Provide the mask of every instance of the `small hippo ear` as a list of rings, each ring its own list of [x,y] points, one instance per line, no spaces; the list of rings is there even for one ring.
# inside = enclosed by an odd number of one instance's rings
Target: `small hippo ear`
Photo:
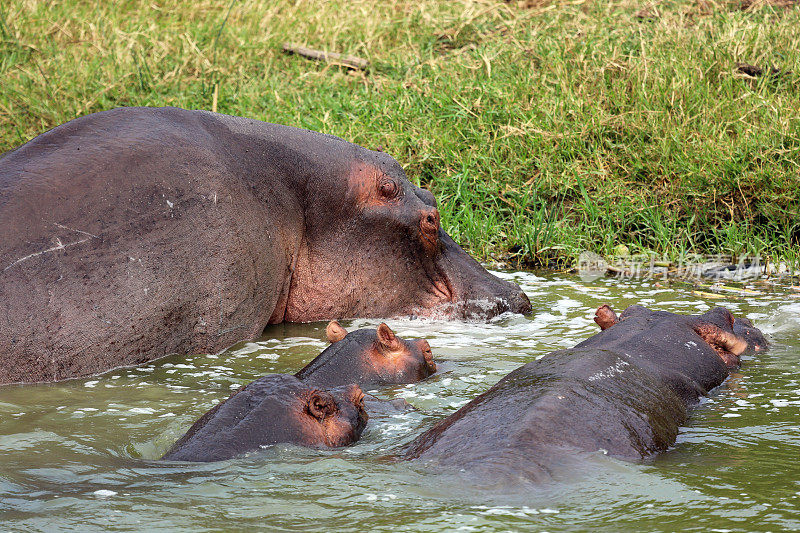
[[[400,343],[395,334],[387,324],[381,323],[377,329],[377,336],[381,345],[388,350],[394,351],[400,348]]]
[[[322,421],[333,414],[337,410],[336,402],[332,395],[324,391],[315,390],[309,395],[307,409],[310,414],[318,420]]]
[[[327,338],[330,343],[334,343],[340,341],[347,335],[347,331],[335,320],[329,322],[326,328],[326,334]]]
[[[618,323],[619,319],[613,309],[608,304],[604,304],[597,309],[595,315],[594,320],[600,327],[602,331]]]

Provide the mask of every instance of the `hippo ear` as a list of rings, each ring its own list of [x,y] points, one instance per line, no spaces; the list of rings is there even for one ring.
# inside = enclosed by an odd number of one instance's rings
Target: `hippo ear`
[[[310,414],[318,420],[321,421],[335,413],[337,407],[336,402],[332,395],[324,391],[314,390],[309,396],[307,405],[307,409]]]
[[[339,341],[343,339],[347,334],[346,330],[335,320],[329,322],[326,328],[326,334],[327,338],[330,343],[334,343]]]
[[[381,323],[377,329],[377,336],[380,343],[384,348],[390,351],[397,351],[400,347],[400,342],[393,331],[389,327],[386,323]]]
[[[594,320],[600,327],[602,331],[620,322],[615,312],[608,304],[604,304],[597,309],[595,315]]]

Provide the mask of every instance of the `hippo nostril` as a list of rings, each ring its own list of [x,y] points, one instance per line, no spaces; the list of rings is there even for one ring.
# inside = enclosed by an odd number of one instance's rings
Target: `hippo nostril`
[[[439,217],[438,212],[435,208],[428,211],[427,214],[424,214],[421,221],[421,225],[423,230],[429,232],[437,232],[439,227]]]
[[[434,207],[422,212],[419,224],[420,232],[420,236],[426,249],[430,254],[436,251],[438,244],[439,220],[438,210]]]

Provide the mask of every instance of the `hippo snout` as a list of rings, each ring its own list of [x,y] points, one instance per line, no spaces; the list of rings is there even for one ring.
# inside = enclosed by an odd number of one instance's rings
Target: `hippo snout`
[[[474,289],[475,291],[474,297],[479,305],[483,303],[484,305],[488,304],[494,308],[494,312],[490,313],[493,316],[501,314],[505,312],[511,312],[523,314],[529,314],[532,310],[532,306],[528,297],[516,283],[500,279],[490,274],[491,278],[485,281],[483,285]]]
[[[429,343],[424,339],[415,339],[418,347],[422,353],[425,361],[425,364],[429,372],[428,376],[429,375],[435,373],[437,369],[436,365],[434,361],[431,348]]]
[[[532,306],[528,297],[518,286],[514,285],[516,292],[512,294],[508,302],[510,311],[522,314],[529,314],[532,310]]]
[[[483,319],[490,318],[509,311],[522,314],[529,314],[532,310],[531,304],[527,296],[517,284],[499,278],[492,274],[455,244],[445,232],[441,232],[441,240],[444,248],[441,264],[454,293],[452,301],[454,313],[468,319]]]

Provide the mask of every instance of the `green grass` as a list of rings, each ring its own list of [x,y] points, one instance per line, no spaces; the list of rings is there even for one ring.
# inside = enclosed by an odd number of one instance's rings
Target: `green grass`
[[[443,223],[454,238],[481,259],[510,259],[529,266],[568,265],[584,248],[609,256],[617,244],[626,244],[633,253],[654,253],[674,257],[687,253],[744,255],[757,252],[772,260],[798,261],[800,234],[800,8],[692,0],[662,1],[644,18],[635,15],[650,4],[622,1],[519,2],[481,1],[328,1],[180,2],[175,0],[110,2],[13,0],[0,5],[0,153],[76,116],[120,106],[143,105],[210,109],[216,85],[219,111],[331,133],[370,148],[380,147],[400,161],[412,180],[431,189],[439,198]],[[365,57],[372,63],[364,74],[281,53],[283,41]],[[750,78],[736,72],[736,62],[781,68],[782,75]]]

